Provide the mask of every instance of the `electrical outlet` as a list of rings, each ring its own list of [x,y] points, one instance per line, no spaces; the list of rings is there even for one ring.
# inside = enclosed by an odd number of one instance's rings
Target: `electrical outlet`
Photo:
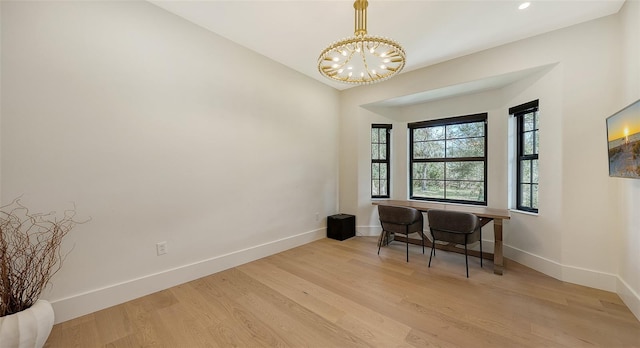
[[[315,220],[318,221],[320,220],[320,216],[318,212],[316,212],[315,215]]]
[[[157,256],[162,255],[167,253],[167,242],[165,241],[161,242],[159,242],[156,244],[157,252]]]

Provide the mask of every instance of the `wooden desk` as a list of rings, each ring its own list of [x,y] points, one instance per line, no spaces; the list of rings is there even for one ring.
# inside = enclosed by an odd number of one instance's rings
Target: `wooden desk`
[[[438,209],[465,212],[472,213],[480,218],[481,226],[484,226],[492,220],[494,223],[494,251],[493,255],[494,269],[494,274],[502,275],[504,267],[502,231],[502,223],[504,219],[510,219],[510,214],[508,210],[504,209],[498,209],[476,206],[467,206],[416,201],[394,200],[378,200],[371,203],[374,205],[386,205],[410,207],[417,209],[423,212],[433,209]],[[461,249],[454,246],[437,244],[436,248],[450,251],[459,252]],[[409,238],[409,243],[421,245],[421,240]],[[394,240],[406,241],[406,237],[396,236]],[[431,243],[428,238],[425,238],[425,245],[432,247]],[[479,253],[469,253],[478,257]],[[490,257],[490,253],[483,253]]]

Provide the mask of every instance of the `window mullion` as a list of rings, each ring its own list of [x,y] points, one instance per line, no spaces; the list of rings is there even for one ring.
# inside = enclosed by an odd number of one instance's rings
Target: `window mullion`
[[[390,131],[393,125],[389,124],[372,124],[371,129],[371,146],[372,150],[371,159],[371,198],[389,198],[390,180]],[[377,175],[373,173],[375,165],[377,165]],[[385,178],[382,178],[382,168],[384,168]],[[384,145],[384,150],[380,149]],[[373,150],[375,147],[375,154]],[[377,192],[375,189],[377,186]],[[382,184],[384,180],[384,185]]]
[[[533,203],[538,201],[536,191],[538,184],[534,182],[534,177],[538,177],[538,173],[534,171],[534,162],[538,160],[539,145],[537,140],[539,129],[537,125],[539,121],[538,106],[538,101],[536,100],[509,109],[509,113],[516,118],[516,152],[517,156],[516,179],[514,181],[516,185],[516,208],[528,211],[537,212],[537,203]],[[528,181],[523,181],[524,170],[528,170]],[[526,129],[525,122],[528,126],[531,121],[531,129]],[[531,153],[525,154],[529,146]],[[529,140],[526,139],[528,135]]]
[[[487,131],[487,113],[412,123],[408,125],[410,135],[409,162],[410,198],[427,200],[477,204],[486,204],[486,184],[487,170],[486,165],[487,149],[486,139]],[[455,157],[454,156],[481,154],[481,157]],[[469,162],[481,162],[477,164]],[[439,158],[430,157],[435,155]]]

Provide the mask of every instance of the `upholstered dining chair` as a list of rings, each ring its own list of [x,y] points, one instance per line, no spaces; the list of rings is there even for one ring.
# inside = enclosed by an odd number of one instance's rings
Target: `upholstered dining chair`
[[[468,264],[467,245],[480,241],[480,260],[481,268],[483,257],[482,253],[481,230],[481,225],[478,217],[474,214],[462,212],[432,209],[427,212],[429,227],[433,240],[433,246],[429,261],[430,268],[432,256],[435,256],[435,245],[436,241],[443,241],[452,244],[464,245],[465,254],[466,274],[467,278],[469,277]]]
[[[382,234],[379,240],[378,255],[380,252],[380,248],[385,237],[388,245],[389,233],[402,234],[407,237],[406,247],[407,251],[407,263],[409,260],[408,235],[414,233],[419,233],[422,239],[422,247],[424,255],[424,251],[423,216],[421,212],[414,208],[382,205],[378,205],[378,211],[382,229]]]

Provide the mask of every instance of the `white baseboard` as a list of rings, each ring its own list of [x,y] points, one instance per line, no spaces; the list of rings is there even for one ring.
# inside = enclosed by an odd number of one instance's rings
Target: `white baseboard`
[[[565,265],[511,246],[505,245],[503,247],[505,257],[538,271],[557,279],[576,284],[613,292],[616,292],[619,288],[617,275],[573,266]],[[358,236],[378,236],[380,233],[380,226],[359,226],[356,228]],[[487,252],[492,252],[493,240],[483,240],[483,245]]]
[[[222,255],[217,256],[194,263],[188,264],[123,282],[56,300],[50,300],[53,306],[55,314],[55,323],[62,322],[128,301],[218,272],[249,262],[318,240],[326,237],[326,228],[307,232]]]
[[[562,279],[562,265],[557,262],[525,251],[508,245],[503,245],[504,257],[519,263],[535,270],[543,273],[557,279]],[[505,267],[508,268],[508,263]]]
[[[356,226],[356,236],[379,236],[381,232],[381,226],[377,225],[379,226]]]
[[[612,292],[617,292],[617,285],[616,287],[618,276],[615,274],[602,272],[573,266],[563,265],[563,275],[561,280],[572,283],[599,289]]]
[[[635,316],[640,321],[640,295],[629,286],[630,285],[618,276],[617,283],[617,293],[623,301]]]
[[[82,293],[65,298],[50,301],[54,307],[56,324],[62,322],[150,294],[252,261],[321,239],[326,237],[326,229],[323,228],[255,246],[175,268]],[[504,250],[505,257],[560,280],[617,293],[640,321],[640,295],[635,291],[622,279],[615,275],[561,264],[555,261],[538,256],[517,248],[505,245]],[[355,234],[359,236],[379,236],[380,226],[358,226]]]
[[[640,294],[633,289],[622,279],[618,275],[572,266],[563,265],[559,263],[527,252],[510,246],[505,245],[504,248],[505,257],[538,271],[560,280],[572,283],[617,293],[636,318],[640,319]]]
[[[618,279],[617,275],[563,264],[528,252],[511,246],[504,245],[504,256],[507,258],[550,276],[557,279],[568,282],[612,292],[616,292],[617,288],[616,284]]]

